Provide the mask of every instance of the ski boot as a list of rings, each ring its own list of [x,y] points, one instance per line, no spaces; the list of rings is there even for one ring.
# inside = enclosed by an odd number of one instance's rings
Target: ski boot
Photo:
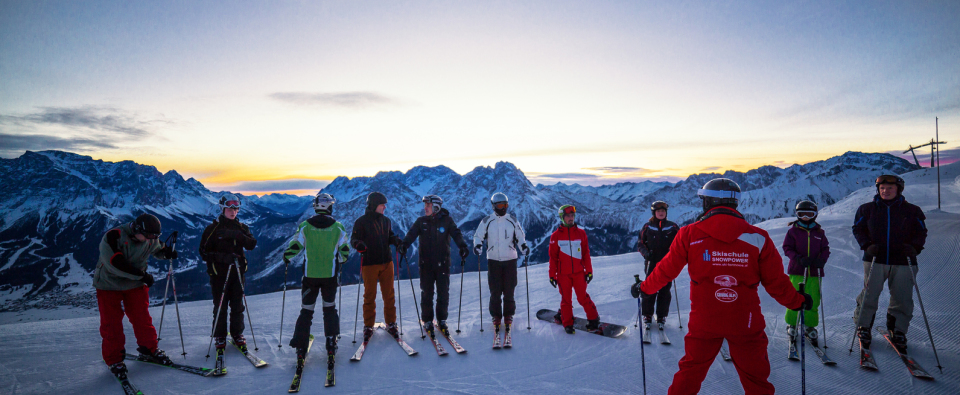
[[[445,336],[449,337],[450,335],[449,329],[446,323],[446,320],[440,320],[442,321],[438,321],[438,330]]]
[[[400,335],[399,332],[398,326],[396,322],[392,323],[387,326],[387,332],[392,336],[395,338],[399,338]]]
[[[159,348],[152,352],[147,348],[143,346],[139,346],[137,349],[141,356],[161,364],[169,366],[174,364],[172,360],[161,350]]]
[[[560,312],[557,312],[554,316],[554,322],[558,324],[562,324],[562,317]]]
[[[568,326],[564,326],[564,331],[568,334],[575,334],[575,330],[572,325]]]
[[[128,371],[125,364],[123,361],[110,365],[109,366],[110,371],[117,377],[122,380],[126,379],[126,375]]]
[[[665,322],[661,321],[658,321],[658,330],[663,331],[665,328]]]
[[[506,316],[503,321],[505,333],[509,333],[511,331],[513,322],[513,316]]]
[[[600,325],[600,320],[601,319],[597,318],[596,319],[588,320],[588,322],[585,328],[589,331],[596,331],[599,329]]]
[[[368,342],[371,337],[373,333],[373,327],[365,326],[363,329],[363,341],[364,343]]]
[[[816,327],[805,326],[804,335],[810,342],[814,347],[818,347],[818,332]]]
[[[893,330],[889,332],[890,334],[890,339],[897,351],[902,354],[907,354],[907,341],[906,337],[904,333],[897,330]]]
[[[215,337],[214,341],[214,345],[216,349],[224,349],[226,346],[226,337]]]
[[[871,332],[869,327],[858,327],[857,332],[857,336],[860,341],[861,347],[865,349],[869,349],[871,344],[872,339]]]
[[[424,330],[430,338],[435,338],[434,326],[432,321],[426,321],[428,322],[424,322],[423,327]]]
[[[644,326],[646,330],[650,330],[652,322],[652,316],[648,316],[644,315],[642,319]]]
[[[242,334],[238,334],[236,335],[232,335],[232,339],[234,344],[240,349],[245,351],[246,349],[246,344],[244,336]]]
[[[493,317],[493,321],[494,329],[495,333],[500,333],[501,329],[502,320],[501,317]]]

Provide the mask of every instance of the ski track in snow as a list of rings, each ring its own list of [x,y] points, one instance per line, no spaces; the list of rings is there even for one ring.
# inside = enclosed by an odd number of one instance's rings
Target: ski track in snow
[[[489,294],[485,272],[482,276],[484,332],[480,333],[480,307],[476,275],[465,275],[459,334],[454,335],[469,353],[437,357],[429,341],[421,340],[409,284],[400,284],[399,294],[403,309],[404,338],[420,355],[408,357],[385,333],[376,332],[361,362],[348,361],[360,343],[352,344],[357,285],[344,286],[336,387],[322,389],[325,371],[322,341],[314,348],[305,368],[301,392],[357,393],[388,392],[428,394],[576,393],[603,394],[642,393],[639,329],[633,326],[637,319],[636,301],[627,292],[641,266],[639,253],[594,258],[595,280],[588,289],[604,321],[626,325],[628,330],[617,340],[585,333],[565,334],[560,326],[531,318],[528,332],[524,268],[519,269],[513,349],[491,350],[492,326],[486,304]],[[960,217],[957,213],[960,187],[945,180],[944,212],[934,212],[936,194],[927,171],[921,170],[908,175],[907,198],[925,209],[930,235],[921,256],[917,278],[944,371],[938,372],[918,302],[908,335],[911,354],[936,378],[932,382],[912,378],[891,347],[877,340],[873,348],[880,372],[860,371],[857,353],[847,354],[853,331],[851,319],[863,278],[861,256],[850,232],[855,208],[872,194],[861,189],[838,203],[820,219],[830,240],[832,252],[823,286],[827,352],[839,365],[823,366],[808,346],[806,368],[809,394],[957,394],[960,387],[960,310],[955,287],[960,281]],[[100,355],[99,319],[92,317],[0,325],[0,389],[11,394],[120,394],[119,386],[103,364]],[[299,290],[290,290],[284,318],[283,348],[277,349],[282,293],[248,296],[260,356],[271,365],[256,370],[232,347],[225,352],[229,375],[207,379],[138,362],[128,362],[131,380],[147,394],[244,394],[285,393],[293,376],[295,353],[287,346],[299,311]],[[189,365],[212,367],[214,361],[205,359],[213,304],[209,300],[184,303],[180,306],[187,356],[181,359],[175,312],[169,308],[161,335],[161,347],[176,360]],[[770,379],[779,394],[800,394],[800,362],[788,361],[783,307],[761,291],[771,367]],[[667,326],[672,345],[645,344],[647,388],[649,394],[665,394],[683,354],[684,342],[673,303]],[[734,364],[716,357],[700,390],[705,394],[743,394]],[[559,293],[547,283],[547,264],[530,266],[530,312],[559,307]],[[676,281],[685,333],[689,318],[689,278],[685,270]],[[449,325],[456,330],[461,276],[452,275]],[[787,228],[785,219],[761,223],[779,247]],[[127,351],[134,352],[137,346],[129,324],[125,322]],[[882,323],[890,293],[883,291],[877,322]],[[318,311],[312,329],[318,337],[322,335],[322,318]],[[159,324],[160,306],[151,308],[155,326]],[[584,311],[575,302],[574,313],[582,317]],[[249,345],[254,346],[249,327],[246,332]]]

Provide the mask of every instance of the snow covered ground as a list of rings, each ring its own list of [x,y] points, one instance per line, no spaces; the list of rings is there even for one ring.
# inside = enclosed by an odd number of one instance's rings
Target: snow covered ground
[[[528,332],[523,270],[517,290],[518,308],[513,350],[490,350],[491,329],[489,313],[483,309],[484,333],[480,332],[481,323],[477,273],[467,273],[464,279],[460,342],[470,352],[438,358],[429,342],[420,340],[409,281],[400,284],[404,337],[421,354],[410,358],[382,332],[375,335],[361,363],[347,361],[357,346],[352,343],[357,286],[344,286],[341,325],[343,336],[338,356],[337,387],[322,389],[324,370],[322,342],[307,361],[302,392],[365,393],[385,391],[403,393],[641,393],[640,335],[633,326],[637,316],[636,302],[627,291],[641,265],[638,253],[595,259],[595,279],[589,289],[604,321],[628,325],[628,331],[617,340],[584,333],[566,335],[559,326],[533,319]],[[907,175],[906,199],[920,205],[927,212],[930,235],[920,260],[918,280],[944,372],[938,371],[918,306],[909,334],[911,353],[937,380],[930,382],[912,378],[889,346],[877,341],[874,347],[880,373],[859,370],[857,354],[848,355],[855,297],[863,282],[860,255],[850,232],[855,208],[872,197],[872,188],[864,188],[823,212],[822,220],[833,250],[824,285],[827,353],[839,363],[833,367],[822,366],[808,348],[807,387],[810,394],[957,394],[960,390],[960,310],[956,289],[960,274],[960,163],[942,167],[944,211],[936,211],[936,174],[925,168]],[[101,361],[97,317],[0,324],[0,393],[110,394],[122,392]],[[278,349],[281,293],[252,296],[249,300],[260,356],[271,364],[256,371],[237,351],[227,349],[228,376],[205,378],[130,361],[130,377],[146,394],[246,394],[285,393],[292,377],[295,355],[288,346]],[[761,291],[770,345],[771,381],[782,395],[800,393],[800,363],[787,360],[782,307]],[[646,345],[647,388],[650,394],[665,394],[683,351],[683,337],[674,311],[670,313],[668,331],[673,345]],[[212,367],[212,361],[205,360],[212,302],[200,301],[180,305],[187,356],[183,363]],[[734,364],[717,358],[703,385],[703,394],[742,394]],[[559,307],[559,295],[547,282],[546,265],[535,265],[529,269],[531,310]],[[180,350],[173,309],[167,309],[160,346],[177,358]],[[289,291],[282,342],[288,342],[299,308],[298,291]],[[685,271],[678,280],[682,322],[687,323],[689,283]],[[780,219],[761,224],[778,243],[782,240],[788,220]],[[456,328],[459,276],[451,280],[451,320]],[[131,352],[137,347],[128,325],[127,348]],[[156,325],[160,324],[160,307],[151,309]],[[484,298],[489,297],[485,277],[481,282]],[[884,291],[879,323],[889,295]]]

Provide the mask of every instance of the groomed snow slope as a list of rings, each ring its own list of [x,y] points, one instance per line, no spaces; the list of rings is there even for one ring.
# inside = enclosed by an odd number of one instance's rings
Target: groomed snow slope
[[[375,335],[362,362],[347,361],[357,346],[352,343],[357,286],[344,287],[337,387],[322,389],[324,369],[322,343],[318,343],[306,365],[303,393],[558,393],[640,393],[640,335],[632,325],[637,319],[636,302],[627,291],[640,266],[638,253],[595,259],[595,280],[589,288],[604,321],[630,325],[628,330],[619,340],[583,333],[567,336],[559,326],[533,319],[530,332],[526,330],[526,305],[523,269],[517,290],[518,310],[513,350],[490,350],[491,328],[488,311],[483,310],[484,333],[480,333],[477,273],[465,274],[460,341],[469,353],[437,357],[428,341],[420,341],[409,281],[400,284],[404,337],[421,354],[409,358],[382,332]],[[960,310],[955,286],[960,282],[960,163],[942,167],[944,212],[936,212],[936,174],[925,169],[907,175],[906,199],[919,204],[927,213],[930,236],[921,257],[918,280],[945,373],[938,372],[918,307],[909,334],[911,352],[937,380],[930,382],[913,379],[888,345],[876,341],[874,348],[880,372],[860,371],[856,354],[846,354],[851,339],[854,299],[862,284],[861,258],[849,230],[855,208],[872,197],[871,187],[861,190],[825,211],[821,220],[831,241],[833,254],[827,268],[824,290],[828,353],[839,365],[823,367],[808,348],[807,385],[810,394],[956,394],[960,385]],[[1,325],[0,335],[0,393],[112,394],[122,392],[101,361],[97,317]],[[256,370],[233,348],[227,350],[228,375],[218,378],[205,378],[130,361],[130,379],[148,394],[244,394],[285,393],[293,374],[294,352],[287,346],[277,349],[281,293],[272,293],[248,298],[261,355],[271,366]],[[212,310],[210,300],[182,304],[180,308],[188,356],[182,360],[173,309],[167,309],[160,346],[184,363],[212,367],[212,361],[204,361]],[[770,345],[771,380],[780,394],[800,394],[800,363],[787,360],[782,307],[761,291]],[[674,345],[646,345],[646,365],[649,394],[665,394],[684,349],[682,334],[672,311],[667,328]],[[703,394],[742,394],[734,364],[717,358],[703,385]],[[529,268],[531,310],[559,307],[559,294],[547,283],[546,264]],[[299,308],[298,291],[288,291],[283,343],[289,340]],[[689,284],[685,271],[678,280],[682,322],[687,323]],[[779,245],[786,230],[786,219],[761,223]],[[456,328],[459,276],[451,280],[451,323]],[[126,325],[128,351],[136,349],[132,330]],[[157,326],[160,320],[160,307],[151,309]],[[880,320],[887,303],[887,291],[881,299]],[[485,299],[489,296],[485,277],[481,282]],[[318,313],[313,332],[322,331]],[[248,342],[254,343],[248,327]]]

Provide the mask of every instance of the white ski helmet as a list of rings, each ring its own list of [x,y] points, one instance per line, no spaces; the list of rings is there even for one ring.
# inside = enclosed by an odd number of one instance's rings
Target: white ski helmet
[[[219,206],[222,211],[227,208],[234,208],[239,209],[241,205],[241,201],[238,195],[227,193],[229,194],[222,195],[219,201]]]
[[[331,215],[333,210],[333,206],[336,202],[335,198],[331,194],[319,192],[316,196],[313,202],[313,208],[316,214],[324,214]]]
[[[433,207],[434,214],[439,213],[440,210],[443,204],[443,200],[439,195],[427,195],[422,198],[422,203],[431,203]]]

